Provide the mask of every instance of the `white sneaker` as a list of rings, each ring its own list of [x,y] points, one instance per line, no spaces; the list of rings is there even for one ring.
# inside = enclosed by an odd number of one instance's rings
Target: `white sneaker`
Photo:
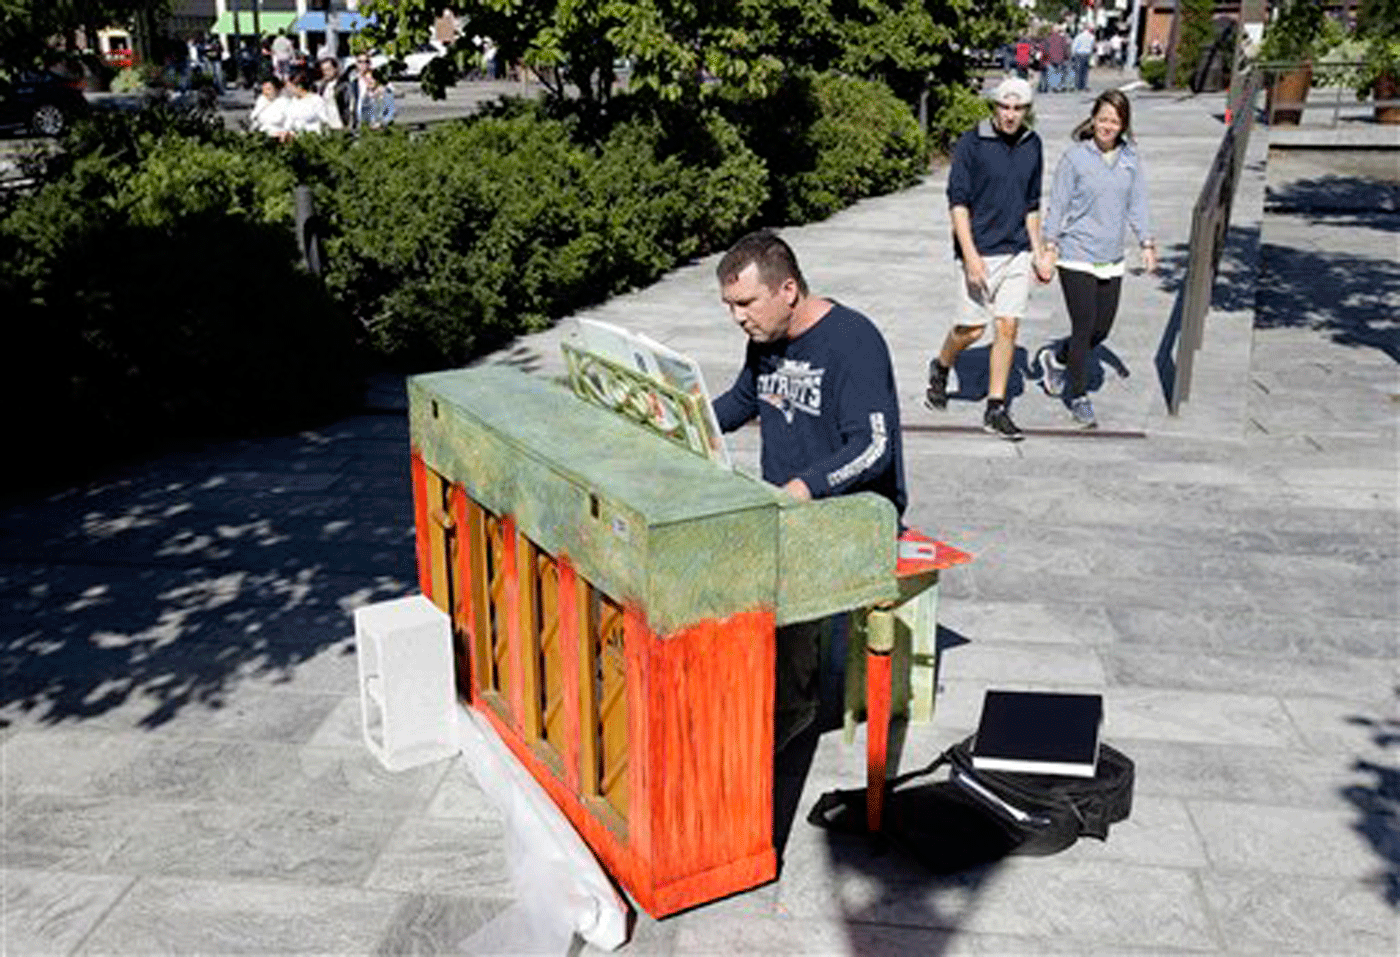
[[[1066,374],[1064,366],[1055,359],[1055,349],[1053,345],[1045,345],[1037,353],[1036,359],[1042,371],[1041,380],[1042,389],[1047,395],[1054,396],[1061,395],[1064,390]]]

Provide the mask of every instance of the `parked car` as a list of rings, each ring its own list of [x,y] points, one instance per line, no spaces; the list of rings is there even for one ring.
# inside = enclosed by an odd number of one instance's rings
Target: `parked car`
[[[0,128],[9,131],[22,130],[45,136],[56,136],[63,132],[75,117],[85,112],[88,106],[79,82],[60,76],[51,70],[23,71],[8,75],[0,71]]]
[[[405,66],[400,70],[393,72],[396,77],[416,78],[420,76],[429,62],[447,53],[447,46],[440,41],[434,39],[421,44],[411,52],[403,56]]]

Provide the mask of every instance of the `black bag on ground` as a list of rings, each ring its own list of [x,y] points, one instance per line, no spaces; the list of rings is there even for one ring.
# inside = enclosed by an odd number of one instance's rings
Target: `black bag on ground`
[[[1105,839],[1110,825],[1126,819],[1131,811],[1134,770],[1133,760],[1107,744],[1101,744],[1094,779],[978,770],[971,765],[972,737],[950,747],[927,766],[887,781],[880,837],[940,873],[951,873],[1013,854],[1043,856],[1063,850],[1084,835]],[[809,823],[838,832],[866,834],[866,790],[830,791],[818,800],[808,817]],[[946,764],[950,770],[948,781],[921,781]]]

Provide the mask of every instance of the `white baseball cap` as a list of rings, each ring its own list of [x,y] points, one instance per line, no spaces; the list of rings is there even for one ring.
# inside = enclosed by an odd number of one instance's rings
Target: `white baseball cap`
[[[1025,79],[1013,76],[1004,78],[991,92],[988,97],[992,102],[1009,105],[1030,105],[1033,99],[1033,89]]]

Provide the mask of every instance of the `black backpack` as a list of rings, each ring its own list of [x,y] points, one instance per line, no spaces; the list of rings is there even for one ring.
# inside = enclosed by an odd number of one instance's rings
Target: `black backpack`
[[[938,873],[951,873],[1013,854],[1037,856],[1057,853],[1084,835],[1106,839],[1110,825],[1129,817],[1135,771],[1132,760],[1113,747],[1101,743],[1094,779],[979,770],[972,766],[970,737],[948,748],[927,766],[887,781],[881,829],[877,839],[907,852]],[[866,789],[824,793],[807,817],[810,824],[845,833],[866,833]],[[950,768],[947,781],[921,781],[946,764]]]

